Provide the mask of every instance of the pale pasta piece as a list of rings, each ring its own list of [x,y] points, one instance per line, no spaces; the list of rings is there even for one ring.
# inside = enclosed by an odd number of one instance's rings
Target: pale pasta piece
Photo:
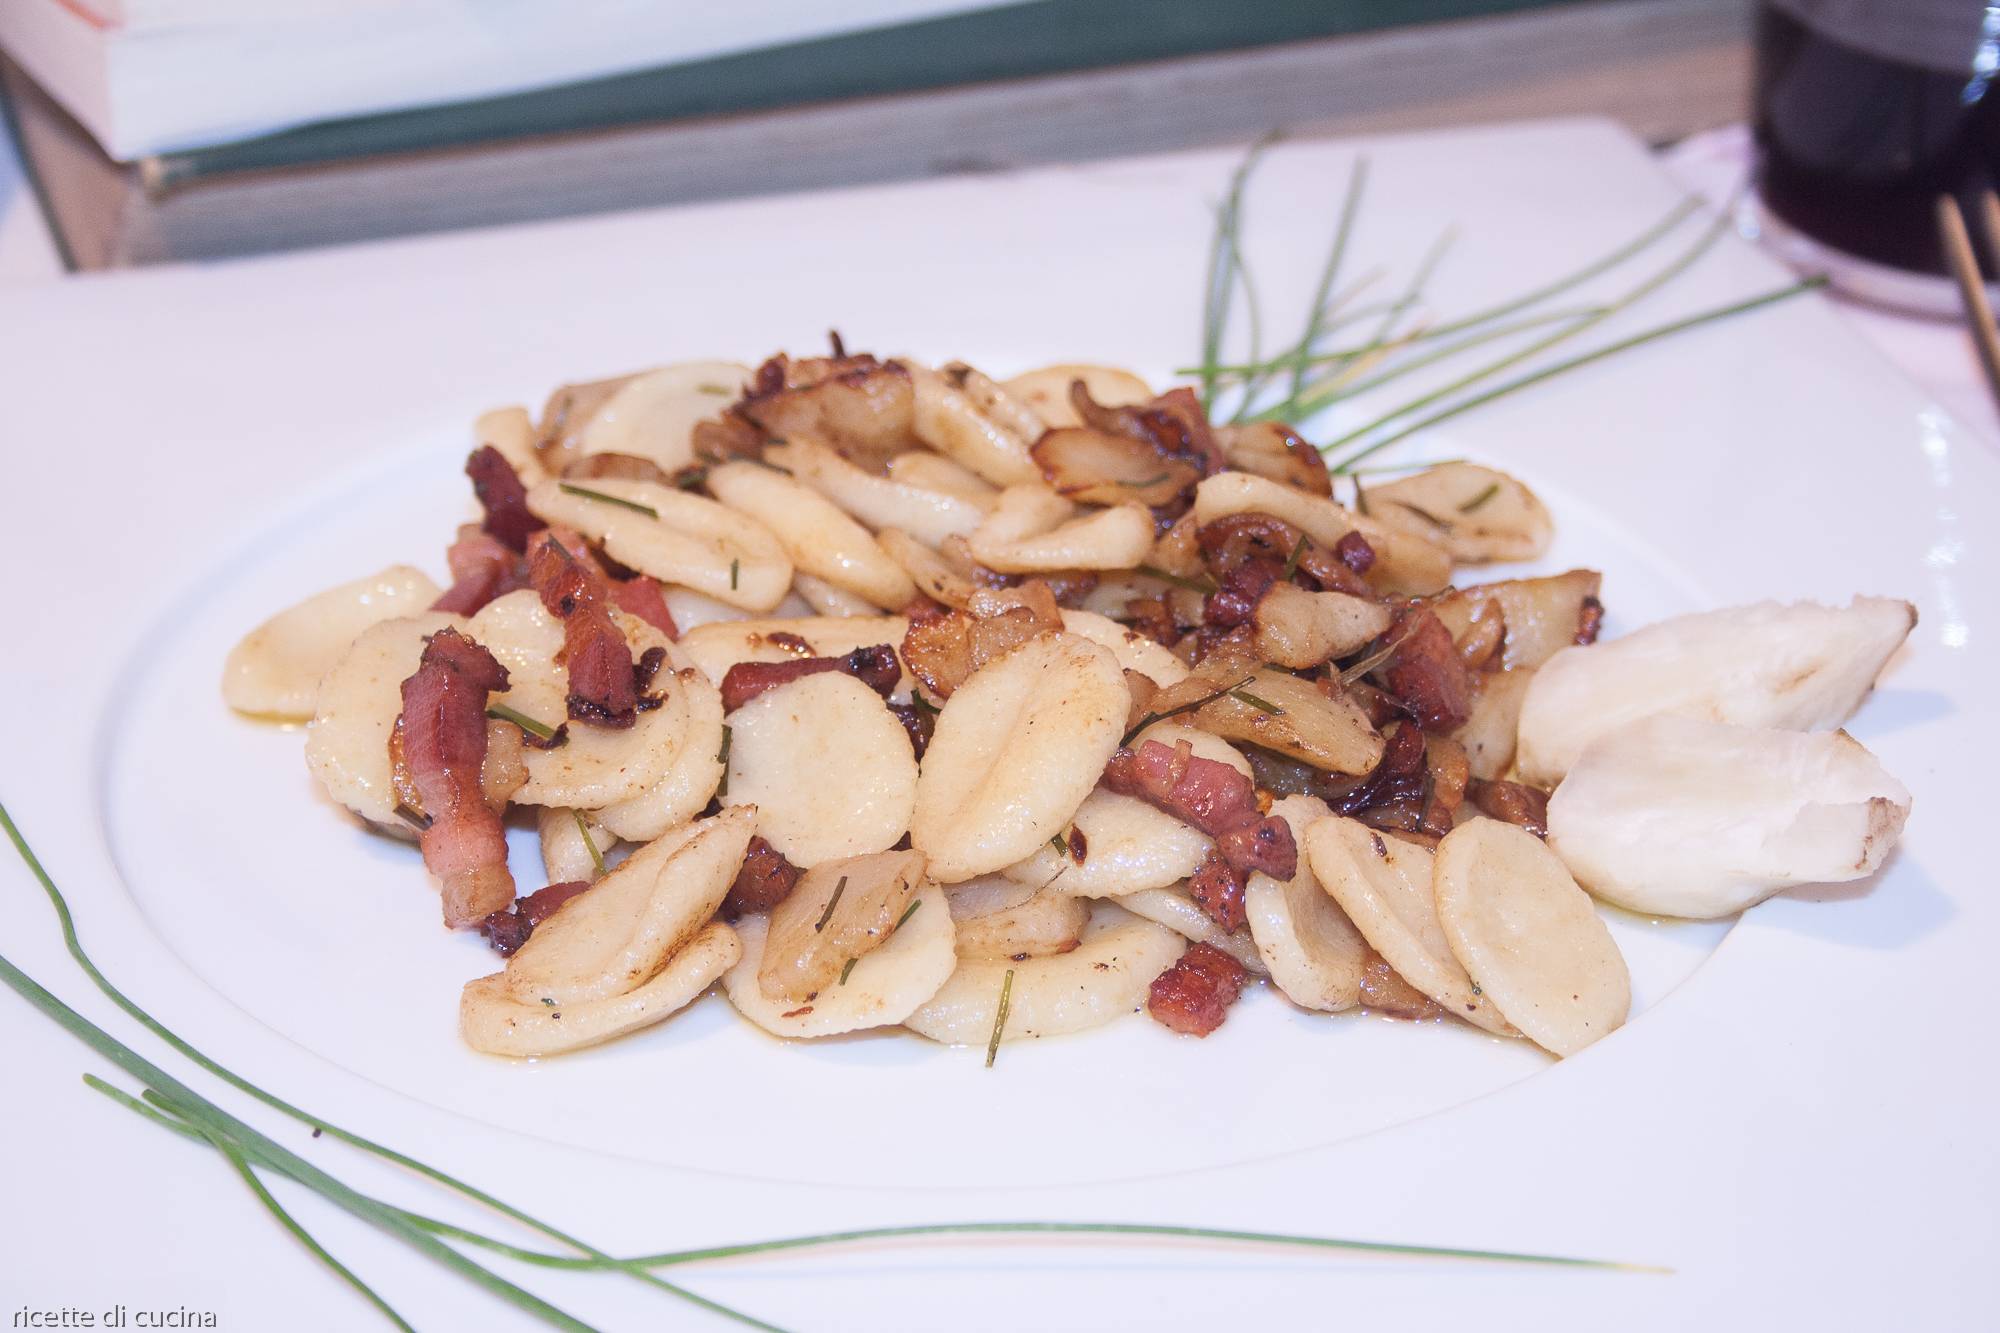
[[[945,701],[923,761],[909,827],[913,845],[929,854],[932,877],[946,884],[999,869],[1023,858],[1062,829],[1092,789],[1118,743],[1130,702],[1122,672],[1110,651],[1072,634],[1041,635],[980,669]]]
[[[719,686],[730,667],[741,662],[780,662],[804,656],[843,656],[857,649],[887,644],[899,651],[908,627],[908,619],[898,616],[808,617],[755,619],[705,625],[683,634],[678,646]],[[906,700],[912,683],[906,668],[892,697]]]
[[[1191,876],[1215,844],[1206,834],[1141,800],[1099,786],[1084,799],[1061,836],[1073,828],[1084,836],[1086,855],[1081,864],[1044,842],[1032,855],[1002,870],[1008,878],[1080,897],[1111,897],[1174,885]],[[1194,756],[1228,764],[1247,776],[1252,773],[1248,761],[1225,741],[1205,731],[1171,720],[1152,724],[1132,741],[1135,747],[1151,739],[1172,748],[1185,741]]]
[[[609,998],[643,985],[715,915],[734,880],[755,827],[756,809],[736,804],[717,815],[683,827],[634,851],[626,860],[539,925],[509,961],[504,975],[506,987],[517,999],[532,1003],[551,1000],[558,1004]]]
[[[553,1055],[598,1044],[657,1023],[696,1000],[742,956],[738,933],[722,922],[712,922],[692,938],[648,980],[628,991],[599,999],[553,1004],[521,998],[506,986],[504,973],[476,979],[465,986],[460,1003],[460,1033],[467,1046],[488,1054],[525,1058]]]
[[[1302,671],[1359,649],[1389,630],[1394,613],[1382,603],[1333,591],[1312,592],[1283,582],[1275,584],[1256,602],[1252,618],[1254,648],[1261,661]]]
[[[801,570],[794,574],[794,591],[815,614],[835,617],[876,615],[878,609],[868,598],[818,578]]]
[[[1057,364],[1025,372],[1002,382],[1008,393],[1035,412],[1048,429],[1080,426],[1082,422],[1071,400],[1071,384],[1081,379],[1094,402],[1105,407],[1139,406],[1156,396],[1150,386],[1137,375],[1119,368],[1087,364]]]
[[[856,594],[887,610],[906,606],[915,594],[915,586],[901,568],[882,551],[869,531],[818,492],[774,470],[745,462],[719,464],[709,469],[706,486],[722,503],[756,520],[776,536],[795,572],[802,572]]]
[[[912,450],[888,460],[887,473],[892,480],[921,490],[950,496],[969,502],[982,511],[989,510],[1000,489],[962,465],[940,454],[925,450]]]
[[[767,690],[729,715],[728,789],[732,798],[758,805],[758,831],[792,864],[807,868],[838,858],[884,851],[898,841],[909,826],[918,784],[918,769],[908,733],[875,692],[855,678],[839,672],[821,672]]]
[[[1165,926],[1191,942],[1206,943],[1232,956],[1254,975],[1266,975],[1268,970],[1248,929],[1225,931],[1184,893],[1164,888],[1144,890],[1117,898],[1117,905],[1138,916]]]
[[[1039,889],[1037,885],[1018,883],[999,874],[991,874],[941,887],[954,921],[960,922],[1007,911],[1019,906],[1035,896]]]
[[[1450,948],[1437,915],[1432,884],[1432,853],[1426,848],[1379,833],[1351,818],[1331,816],[1313,821],[1305,830],[1304,843],[1312,872],[1368,942],[1403,979],[1455,1015],[1499,1036],[1519,1035],[1477,988]]]
[[[956,919],[956,956],[969,959],[1018,959],[1061,954],[1077,947],[1091,912],[1088,901],[1044,889],[1019,904],[989,913]]]
[[[549,480],[530,488],[527,507],[546,522],[571,527],[599,545],[615,560],[665,583],[684,585],[713,598],[753,612],[768,612],[778,605],[790,590],[793,567],[778,539],[761,524],[713,500],[657,483],[617,478],[595,478],[581,485]]]
[[[1063,954],[1025,960],[961,960],[941,989],[905,1020],[905,1026],[923,1036],[946,1044],[983,1045],[993,1037],[1003,983],[1008,991],[1008,1018],[999,1035],[1002,1042],[1060,1035],[1098,1027],[1143,1009],[1151,982],[1175,962],[1186,948],[1186,941],[1170,929],[1099,904],[1079,948]]]
[[[752,613],[713,598],[689,588],[668,584],[661,584],[662,595],[678,632],[683,635],[700,626],[721,621],[749,619]]]
[[[396,565],[378,573],[325,590],[265,621],[232,648],[224,664],[222,690],[225,702],[238,712],[300,722],[312,717],[321,680],[362,632],[383,621],[422,614],[439,597],[440,589],[425,573],[409,566]]]
[[[1473,673],[1474,691],[1468,720],[1452,735],[1466,751],[1471,776],[1485,781],[1503,778],[1515,760],[1519,715],[1536,668],[1519,669]]]
[[[972,396],[937,370],[911,364],[910,370],[913,392],[912,428],[918,439],[988,481],[1001,487],[1038,480],[1041,473],[1028,452],[1034,442],[978,408]]]
[[[420,615],[384,621],[362,632],[329,670],[319,686],[316,711],[307,729],[305,756],[307,766],[329,797],[384,831],[413,838],[412,827],[398,817],[388,742],[402,709],[401,684],[417,671],[427,639],[442,628],[466,629],[465,618],[441,612],[425,612]]]
[[[1620,1026],[1628,1014],[1631,996],[1628,967],[1587,894],[1577,885],[1554,852],[1526,830],[1493,819],[1475,818],[1453,829],[1440,843],[1433,862],[1436,908],[1447,942],[1479,992],[1533,1042],[1560,1056],[1571,1055]]]
[[[1381,522],[1443,547],[1456,562],[1529,561],[1544,554],[1553,537],[1553,522],[1548,510],[1527,486],[1504,472],[1468,462],[1444,463],[1367,489],[1370,514]]]
[[[749,367],[727,361],[697,361],[666,366],[631,377],[602,402],[576,436],[582,454],[613,453],[647,459],[669,475],[696,464],[691,435],[696,423],[716,417],[736,399],[752,375]]]
[[[594,881],[600,876],[602,859],[618,842],[617,835],[595,823],[582,811],[557,807],[544,807],[538,815],[538,835],[547,882],[551,884]]]
[[[1178,683],[1188,675],[1188,667],[1168,649],[1144,635],[1105,616],[1088,611],[1063,609],[1061,613],[1064,629],[1106,647],[1116,656],[1122,668],[1144,674],[1163,687]]]
[[[607,830],[628,841],[649,841],[698,815],[718,789],[725,768],[722,752],[724,718],[720,692],[678,644],[668,645],[668,661],[687,702],[686,720],[659,781],[645,792],[594,812],[592,818]]]
[[[1375,559],[1368,576],[1371,583],[1384,592],[1423,595],[1439,591],[1450,583],[1452,560],[1444,548],[1424,538],[1388,526],[1368,516],[1347,510],[1333,501],[1254,474],[1226,470],[1203,480],[1196,489],[1193,513],[1199,526],[1239,513],[1266,513],[1301,529],[1315,544],[1330,549],[1350,531],[1360,531],[1374,549]]]
[[[491,445],[506,459],[524,485],[536,484],[548,475],[536,447],[536,432],[530,413],[520,405],[483,412],[474,422],[474,446]]]
[[[857,958],[842,980],[836,980],[803,1002],[771,999],[760,987],[758,978],[769,928],[766,914],[745,915],[736,925],[745,947],[742,958],[723,979],[725,996],[743,1017],[773,1035],[790,1038],[814,1038],[899,1024],[934,995],[956,967],[953,924],[942,897],[933,886],[913,898],[914,909],[883,943]]]
[[[571,723],[564,743],[552,749],[528,748],[523,754],[529,779],[511,798],[520,804],[561,806],[594,810],[636,797],[659,782],[688,723],[688,688],[673,674],[661,672],[652,683],[661,706],[640,712],[631,728],[615,729]],[[486,604],[471,620],[466,631],[489,651],[508,672],[509,689],[497,698],[509,708],[553,728],[566,722],[569,687],[567,670],[557,660],[565,638],[562,623],[548,613],[535,592],[523,588]],[[671,642],[645,621],[612,612],[636,658],[653,647],[668,648]]]
[[[1314,797],[1293,794],[1274,802],[1270,812],[1290,825],[1300,852],[1294,877],[1284,882],[1257,871],[1248,876],[1245,905],[1251,936],[1275,986],[1293,1003],[1312,1011],[1338,1012],[1358,1006],[1369,947],[1346,914],[1316,879],[1304,847],[1304,831],[1310,824],[1331,814],[1324,801]]]
[[[887,554],[899,563],[922,594],[948,607],[962,609],[968,607],[977,587],[973,582],[958,571],[937,551],[897,528],[886,527],[877,532],[877,540]]]
[[[1151,512],[1138,504],[1123,504],[1071,516],[1074,506],[1040,482],[1008,486],[983,524],[967,538],[969,551],[980,564],[1003,573],[1033,573],[1066,570],[1120,570],[1133,568],[1145,560],[1155,541]]]
[[[933,489],[892,474],[885,477],[866,472],[829,447],[814,440],[799,438],[767,449],[766,460],[789,471],[801,482],[871,529],[894,526],[908,532],[932,548],[951,536],[968,534],[979,525],[992,501],[977,502],[951,490]],[[954,467],[937,455],[907,454],[900,457],[926,457]]]

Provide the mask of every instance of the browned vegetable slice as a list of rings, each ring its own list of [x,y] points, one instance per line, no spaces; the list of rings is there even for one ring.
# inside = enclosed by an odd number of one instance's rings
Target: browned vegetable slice
[[[1049,430],[1029,450],[1043,476],[1058,493],[1071,500],[1100,505],[1136,503],[1152,507],[1170,504],[1200,478],[1196,469],[1184,461],[1162,456],[1156,448],[1131,438],[1084,427],[1068,427]]]
[[[804,1003],[835,980],[849,959],[860,958],[886,940],[922,884],[926,859],[921,851],[908,850],[877,853],[825,862],[805,872],[788,898],[773,908],[757,983],[769,999]]]

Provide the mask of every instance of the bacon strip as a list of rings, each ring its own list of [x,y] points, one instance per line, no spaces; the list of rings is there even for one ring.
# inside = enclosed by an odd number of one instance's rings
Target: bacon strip
[[[1239,996],[1248,974],[1242,964],[1225,952],[1207,943],[1193,943],[1178,961],[1150,984],[1147,1010],[1158,1022],[1178,1033],[1204,1038],[1222,1025],[1228,1009]]]
[[[1427,609],[1416,609],[1401,616],[1389,632],[1390,640],[1400,644],[1383,674],[1386,691],[1398,699],[1426,731],[1451,732],[1464,724],[1471,714],[1472,681],[1449,632],[1435,614]]]
[[[483,529],[514,552],[525,552],[529,536],[544,526],[544,522],[530,512],[526,503],[526,489],[512,465],[493,445],[483,445],[469,456],[464,470],[472,482],[476,496],[485,512]]]
[[[632,578],[612,582],[611,589],[613,603],[622,611],[648,623],[670,639],[677,640],[679,636],[676,624],[666,603],[659,583],[648,577],[639,575]]]
[[[827,672],[840,672],[854,677],[887,699],[901,679],[901,670],[894,648],[887,644],[859,648],[841,657],[814,656],[774,662],[738,662],[728,669],[721,684],[724,711],[730,713],[769,690],[806,676]]]
[[[521,559],[490,534],[473,525],[466,525],[445,554],[454,582],[433,604],[431,609],[469,616],[497,597],[525,585],[525,573]]]
[[[1549,795],[1535,788],[1511,781],[1474,779],[1470,782],[1468,794],[1475,807],[1490,817],[1514,824],[1538,837],[1546,839]]]
[[[1228,764],[1195,756],[1185,741],[1171,747],[1149,739],[1135,751],[1124,747],[1115,752],[1104,773],[1103,783],[1114,792],[1137,797],[1216,839],[1216,850],[1228,867],[1242,877],[1257,870],[1284,880],[1296,874],[1297,850],[1290,828],[1283,820],[1262,814],[1251,779]],[[1234,929],[1215,909],[1205,908],[1226,929]]]
[[[773,846],[760,836],[753,836],[749,842],[743,863],[722,905],[723,914],[731,919],[746,913],[769,911],[790,896],[802,873],[800,868],[791,864]]]
[[[638,692],[630,647],[608,610],[610,595],[603,575],[568,551],[552,534],[534,543],[529,556],[529,577],[545,608],[563,621],[565,636],[562,658],[569,675],[568,717],[581,723],[616,729],[632,727],[637,717]]]
[[[512,901],[515,886],[506,865],[507,850],[500,815],[487,801],[480,781],[488,744],[485,712],[489,693],[508,688],[507,672],[482,645],[448,627],[428,639],[418,669],[401,686],[403,709],[398,720],[402,757],[430,823],[419,837],[427,869],[441,880],[444,920],[452,928],[470,926]]]
[[[493,948],[503,956],[512,956],[524,944],[535,929],[565,903],[593,886],[587,881],[569,881],[549,885],[516,901],[511,908],[491,913],[480,922],[479,929]]]

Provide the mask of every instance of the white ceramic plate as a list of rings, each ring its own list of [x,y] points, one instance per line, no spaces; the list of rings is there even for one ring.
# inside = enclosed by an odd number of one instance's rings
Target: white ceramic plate
[[[851,1225],[942,1219],[1087,1218],[1168,1221],[1626,1259],[1674,1267],[1671,1278],[1096,1245],[875,1249],[701,1270],[691,1284],[790,1328],[1298,1325],[1393,1308],[1409,1324],[1684,1326],[1699,1318],[1950,1327],[1993,1312],[1994,1155],[1982,1136],[1993,1078],[1979,1004],[1995,919],[1971,845],[1992,736],[1994,593],[1981,540],[1999,510],[1993,461],[1807,298],[1596,366],[1412,440],[1404,456],[1482,455],[1521,472],[1550,500],[1561,537],[1546,566],[1603,568],[1613,633],[1676,611],[1767,596],[1907,595],[1922,607],[1917,639],[1852,727],[1917,793],[1905,848],[1875,884],[1761,906],[1734,928],[1618,920],[1640,1007],[1631,1026],[1564,1065],[1470,1032],[1305,1016],[1258,992],[1202,1044],[1137,1019],[1085,1037],[1004,1047],[999,1065],[903,1036],[784,1046],[739,1023],[719,999],[612,1047],[529,1067],[469,1055],[453,1031],[458,986],[493,965],[481,943],[444,934],[412,851],[364,836],[317,799],[290,735],[232,719],[215,694],[220,657],[244,628],[308,591],[399,559],[433,567],[467,498],[457,469],[476,410],[656,361],[815,347],[832,324],[857,348],[967,359],[999,373],[1064,358],[1128,363],[1161,379],[1193,353],[1208,213],[1235,156],[1211,154],[621,217],[76,283],[13,295],[0,349],[14,475],[14,621],[0,677],[12,707],[0,794],[68,891],[105,969],[176,1029],[278,1092],[489,1186],[614,1250],[641,1251]],[[217,1310],[223,1327],[354,1327],[366,1309],[271,1226],[215,1160],[128,1117],[75,1082],[88,1053],[9,1000],[9,1080],[9,1208],[0,1224],[0,1310],[112,1305]],[[1445,224],[1461,226],[1431,302],[1446,317],[1565,271],[1646,227],[1675,196],[1641,149],[1605,125],[1570,123],[1376,141],[1356,254],[1403,274]],[[1305,144],[1273,152],[1254,183],[1247,240],[1274,333],[1292,327],[1314,279],[1354,148]],[[422,1326],[510,1326],[516,1315],[311,1204],[322,1234]],[[88,1013],[106,1012],[66,961],[31,880],[0,868],[7,954]],[[1770,262],[1729,242],[1604,337],[1782,283]],[[637,1285],[543,1274],[534,1285],[609,1328],[694,1317]],[[326,1142],[313,1155],[426,1208],[441,1206]],[[1600,285],[1613,293],[1669,250]]]

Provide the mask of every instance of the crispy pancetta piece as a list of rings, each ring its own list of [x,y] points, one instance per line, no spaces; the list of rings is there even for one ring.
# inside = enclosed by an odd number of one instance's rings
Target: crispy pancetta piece
[[[1226,952],[1207,943],[1192,943],[1180,959],[1152,982],[1148,993],[1148,1013],[1163,1025],[1180,1034],[1205,1037],[1222,1025],[1229,1007],[1239,996],[1248,975],[1244,965]]]
[[[547,611],[563,621],[565,638],[562,658],[569,677],[568,716],[579,723],[617,729],[630,728],[637,718],[638,688],[630,646],[609,613],[609,587],[601,574],[572,553],[553,534],[534,544],[529,556],[530,580]]]
[[[552,884],[519,899],[510,908],[492,913],[480,921],[479,929],[494,949],[503,956],[511,956],[527,941],[533,930],[565,903],[591,887],[591,882],[579,880]]]
[[[1113,792],[1139,798],[1215,839],[1217,855],[1239,879],[1256,870],[1286,880],[1296,873],[1297,851],[1289,824],[1262,813],[1251,778],[1228,764],[1196,756],[1185,742],[1170,746],[1148,739],[1136,749],[1120,748],[1105,769],[1103,784]],[[1207,903],[1198,895],[1195,900],[1226,930],[1242,924],[1240,883],[1232,895],[1219,882]]]
[[[525,487],[512,465],[498,449],[488,443],[474,451],[467,460],[464,470],[472,482],[475,494],[485,512],[482,528],[513,552],[524,552],[529,537],[545,524],[527,508]]]
[[[894,648],[887,644],[859,648],[840,656],[806,656],[775,662],[742,661],[729,666],[720,685],[725,712],[732,712],[767,691],[805,676],[836,671],[856,678],[886,699],[894,690],[902,675]]]
[[[481,777],[488,746],[487,695],[508,688],[508,673],[481,644],[448,627],[428,639],[417,671],[401,684],[402,712],[397,722],[402,757],[427,822],[419,837],[427,869],[441,880],[444,917],[448,927],[469,927],[510,904],[515,894],[500,815],[486,799]]]

